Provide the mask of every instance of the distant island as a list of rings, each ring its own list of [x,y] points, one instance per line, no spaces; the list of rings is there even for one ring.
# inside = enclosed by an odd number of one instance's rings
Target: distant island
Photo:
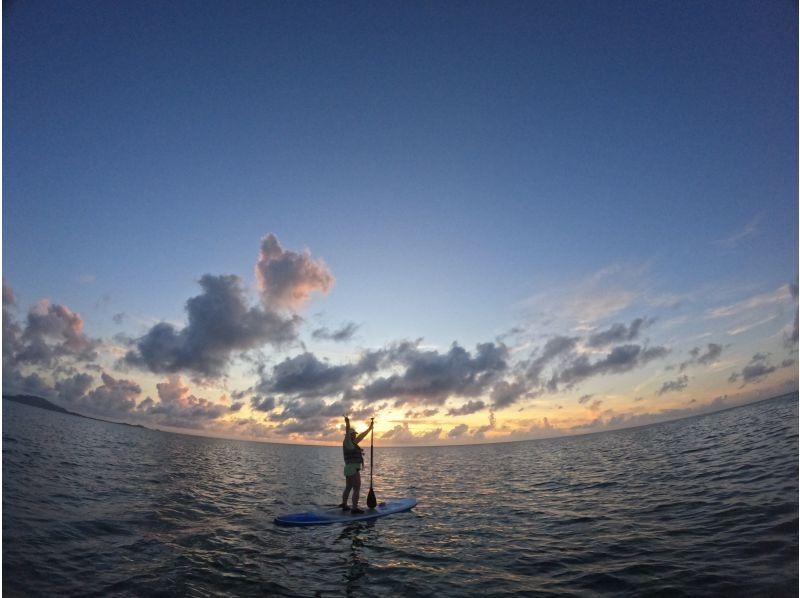
[[[63,408],[41,397],[29,395],[3,395],[3,399],[33,407],[61,413],[68,415],[109,423],[145,429],[150,429],[138,424],[130,424],[122,422],[116,422],[83,415]]]

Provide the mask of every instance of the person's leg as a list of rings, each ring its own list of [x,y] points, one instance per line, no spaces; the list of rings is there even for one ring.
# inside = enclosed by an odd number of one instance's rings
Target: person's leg
[[[357,509],[360,495],[361,480],[360,475],[360,471],[357,471],[352,477],[352,486],[353,492],[352,503],[353,509]]]
[[[347,507],[347,503],[350,492],[353,487],[353,476],[346,476],[346,486],[342,496],[342,502],[340,506],[344,509],[348,508]]]

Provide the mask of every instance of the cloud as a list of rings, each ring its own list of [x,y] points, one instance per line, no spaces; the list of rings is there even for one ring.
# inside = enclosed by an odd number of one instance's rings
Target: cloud
[[[620,323],[614,324],[609,328],[603,331],[590,335],[587,341],[588,346],[594,348],[598,348],[621,342],[634,340],[638,337],[641,330],[653,322],[640,318],[635,318],[629,326]]]
[[[698,347],[694,347],[690,352],[690,359],[681,363],[678,369],[682,372],[688,367],[694,365],[709,365],[717,361],[721,355],[723,350],[722,345],[714,343],[708,343],[705,352],[701,353],[701,349]]]
[[[269,397],[253,396],[251,399],[251,405],[253,409],[257,411],[268,412],[273,410],[276,406],[276,402],[275,398],[271,396]]]
[[[484,409],[487,405],[481,400],[469,400],[461,406],[457,408],[452,408],[447,411],[447,415],[456,416],[460,416],[472,414]]]
[[[56,392],[59,399],[66,402],[72,402],[84,396],[87,392],[94,382],[94,378],[90,374],[80,373],[70,377],[56,382],[55,387]]]
[[[740,388],[753,383],[759,382],[777,370],[778,368],[768,363],[768,355],[762,353],[758,353],[753,356],[748,364],[743,368],[741,372],[734,372],[728,379],[729,383],[736,383],[741,379],[742,383]]]
[[[570,353],[576,345],[579,338],[577,337],[555,336],[547,341],[540,353],[538,350],[533,354],[537,356],[528,363],[526,374],[529,380],[531,380],[534,384],[538,383],[545,366],[556,358]]]
[[[465,424],[459,424],[453,428],[448,432],[447,436],[454,439],[462,437],[468,432],[469,427]]]
[[[660,389],[655,393],[660,396],[668,392],[679,392],[687,388],[688,384],[688,375],[683,375],[672,381],[665,381]]]
[[[432,417],[439,413],[439,409],[434,408],[432,409],[428,409],[417,411],[410,410],[405,413],[403,417],[414,419]]]
[[[800,317],[797,307],[795,307],[795,317],[793,321],[792,328],[788,332],[784,333],[784,345],[786,349],[796,348],[798,345],[798,321]],[[798,299],[798,284],[792,282],[789,286],[790,294],[792,298],[796,303]]]
[[[291,395],[298,394],[315,397],[336,395],[348,391],[358,378],[362,375],[374,369],[374,362],[368,358],[364,359],[353,365],[330,365],[319,360],[313,353],[306,352],[287,359],[273,367],[271,378],[263,381],[257,388],[262,392],[266,392]]]
[[[50,397],[53,393],[52,387],[36,372],[31,373],[26,375],[17,369],[4,366],[2,376],[2,391],[4,395],[25,394],[43,397]]]
[[[351,322],[343,326],[338,330],[330,331],[327,327],[323,327],[316,329],[312,332],[312,338],[316,340],[331,340],[335,342],[343,342],[351,340],[355,334],[358,328],[356,324]]]
[[[85,385],[86,379],[79,377],[63,382],[57,386],[59,397],[82,413],[104,417],[123,418],[131,414],[136,409],[136,400],[141,393],[141,387],[133,381],[124,379],[117,379],[104,372],[101,377],[103,384],[83,395],[77,395],[75,391],[79,389],[81,385]]]
[[[315,292],[327,293],[334,284],[334,277],[323,262],[312,260],[308,251],[301,254],[283,249],[275,235],[271,233],[262,239],[260,255],[256,265],[256,278],[265,304],[273,308],[282,309],[298,309],[309,299],[311,294]]]
[[[722,318],[735,316],[762,307],[783,303],[791,298],[792,290],[791,285],[787,284],[780,287],[772,292],[760,294],[735,303],[707,310],[706,315],[711,318]]]
[[[759,232],[759,226],[758,226],[761,216],[757,216],[745,224],[743,228],[735,232],[726,238],[714,241],[712,243],[722,248],[731,249],[737,246],[745,240],[758,234]]]
[[[421,351],[415,347],[407,347],[399,354],[392,356],[394,362],[405,366],[405,372],[376,379],[359,391],[357,396],[369,402],[393,397],[396,406],[408,403],[442,405],[450,396],[474,397],[483,393],[507,368],[508,351],[504,344],[486,343],[477,345],[474,356],[455,343],[447,353],[441,354],[437,351]]]
[[[273,412],[269,416],[269,420],[277,422],[284,422],[288,420],[302,421],[320,418],[341,418],[344,414],[349,412],[350,403],[345,401],[337,401],[329,404],[317,397],[312,397],[306,398],[302,398],[288,399],[281,402],[282,410]]]
[[[594,395],[590,394],[587,394],[582,396],[578,399],[578,403],[580,404],[584,404],[588,402]]]
[[[557,384],[563,384],[568,387],[572,387],[588,378],[599,375],[628,372],[649,362],[667,355],[669,350],[661,346],[647,348],[634,344],[616,346],[602,359],[593,362],[585,355],[579,355],[566,367],[555,375],[549,384],[550,388],[557,388]]]
[[[183,382],[179,375],[171,375],[163,382],[156,385],[159,401],[157,402],[150,400],[139,405],[139,413],[163,425],[191,429],[204,427],[204,423],[221,417],[229,411],[228,406],[195,396]]]
[[[397,425],[389,431],[383,433],[380,438],[384,440],[389,440],[404,444],[422,444],[428,442],[433,442],[439,439],[442,431],[440,428],[417,434],[413,433],[410,429],[408,423],[404,423]]]
[[[500,380],[495,385],[491,392],[492,408],[496,410],[500,410],[513,404],[519,400],[524,396],[529,396],[537,391],[531,391],[526,385],[524,381],[517,380],[513,382],[509,382],[505,380]]]
[[[32,365],[46,367],[54,367],[61,358],[70,358],[78,361],[91,362],[97,358],[97,348],[99,341],[88,338],[83,332],[84,324],[79,314],[62,305],[52,304],[46,299],[41,299],[29,311],[24,329],[15,324],[9,313],[4,309],[4,349],[10,351],[8,358],[11,363]],[[9,317],[9,323],[5,322],[6,317]]]
[[[145,368],[155,373],[173,373],[189,371],[212,377],[223,375],[232,357],[236,353],[270,344],[279,346],[296,339],[300,319],[296,316],[285,318],[274,312],[256,307],[248,307],[240,279],[234,275],[204,275],[199,282],[203,292],[187,301],[188,325],[180,330],[168,323],[160,323],[152,327],[146,335],[136,341],[136,348],[128,352],[124,359],[125,364]]]

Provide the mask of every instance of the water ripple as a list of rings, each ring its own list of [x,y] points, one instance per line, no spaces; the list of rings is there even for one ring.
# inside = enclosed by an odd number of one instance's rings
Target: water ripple
[[[70,596],[468,596],[599,596],[798,595],[798,466],[797,395],[707,416],[621,432],[545,441],[462,447],[379,449],[375,485],[380,500],[397,496],[416,496],[419,505],[413,511],[377,521],[304,529],[278,528],[271,523],[277,513],[336,504],[341,490],[340,451],[334,448],[284,446],[173,435],[91,421],[7,403],[3,407],[3,592],[9,596],[51,595]]]

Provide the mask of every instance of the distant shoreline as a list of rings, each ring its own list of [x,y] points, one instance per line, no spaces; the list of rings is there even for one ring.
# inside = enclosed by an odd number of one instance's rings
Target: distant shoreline
[[[2,399],[45,410],[52,411],[64,414],[102,422],[144,429],[151,429],[139,424],[132,424],[124,422],[119,422],[92,417],[73,412],[63,408],[41,397],[30,395],[3,395]]]

